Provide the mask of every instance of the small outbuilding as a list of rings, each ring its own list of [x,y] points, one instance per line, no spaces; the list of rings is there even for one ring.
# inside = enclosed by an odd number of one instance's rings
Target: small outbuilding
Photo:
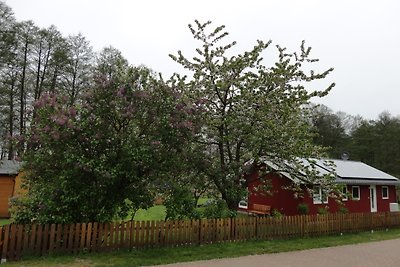
[[[17,194],[20,189],[21,183],[21,176],[20,174],[21,162],[13,160],[0,160],[0,218],[9,218],[10,216],[9,207],[9,203],[10,199]]]
[[[239,210],[249,212],[256,209],[259,205],[268,206],[271,211],[275,211],[287,215],[295,215],[304,213],[305,211],[309,214],[315,214],[325,210],[332,213],[341,212],[359,213],[397,211],[398,207],[396,195],[396,186],[400,185],[399,179],[364,163],[357,161],[329,159],[307,161],[322,175],[332,173],[336,183],[342,185],[343,197],[341,200],[341,204],[329,196],[329,192],[324,192],[323,187],[318,184],[312,184],[303,172],[298,175],[289,174],[285,172],[281,172],[278,167],[267,160],[262,161],[261,167],[267,167],[270,171],[264,175],[257,169],[250,170],[246,178],[249,192],[247,201],[242,201],[239,205]],[[296,193],[290,189],[294,183],[298,184],[302,191],[301,197]],[[271,189],[269,194],[264,194],[259,190],[266,182]]]

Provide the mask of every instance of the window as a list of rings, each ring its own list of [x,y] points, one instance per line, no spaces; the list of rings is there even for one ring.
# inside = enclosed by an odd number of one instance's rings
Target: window
[[[342,201],[347,201],[348,199],[347,185],[346,187],[345,185],[342,189],[342,192],[343,196],[342,197]]]
[[[388,186],[382,186],[382,199],[389,199],[389,193]]]
[[[328,196],[321,187],[318,186],[313,188],[313,204],[317,204],[328,203]]]
[[[248,208],[248,204],[246,200],[241,200],[239,203],[238,207],[240,208],[247,209]]]
[[[352,186],[352,200],[360,200],[360,187],[358,186]]]

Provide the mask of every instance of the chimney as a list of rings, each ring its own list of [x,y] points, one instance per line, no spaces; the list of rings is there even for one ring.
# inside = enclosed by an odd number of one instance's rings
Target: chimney
[[[349,160],[350,156],[351,155],[347,152],[343,152],[341,155],[341,159],[344,160]]]

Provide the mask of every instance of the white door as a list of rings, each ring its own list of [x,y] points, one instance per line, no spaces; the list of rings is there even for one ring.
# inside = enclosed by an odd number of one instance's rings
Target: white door
[[[375,185],[371,185],[370,188],[370,198],[371,212],[377,212],[377,208],[376,191],[376,187]]]

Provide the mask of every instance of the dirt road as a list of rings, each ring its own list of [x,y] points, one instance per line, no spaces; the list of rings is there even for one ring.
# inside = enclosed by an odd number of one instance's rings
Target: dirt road
[[[273,254],[267,254],[234,258],[212,260],[181,263],[177,264],[163,265],[164,266],[170,266],[209,267],[209,266],[250,267],[258,266],[277,267],[336,267],[340,266],[363,267],[400,267],[400,239],[391,240],[367,243],[309,250],[288,252]]]

